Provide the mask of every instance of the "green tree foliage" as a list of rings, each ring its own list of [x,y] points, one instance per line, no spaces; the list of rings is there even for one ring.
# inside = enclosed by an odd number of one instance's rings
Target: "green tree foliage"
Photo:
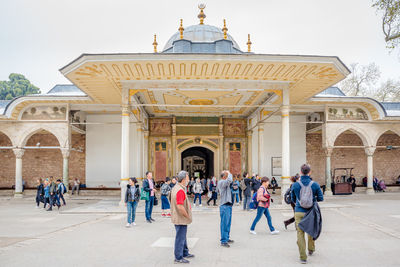
[[[0,81],[0,100],[10,100],[16,97],[23,96],[31,94],[37,94],[41,93],[39,88],[33,85],[29,80],[25,78],[25,76],[21,74],[11,73],[9,76],[9,80],[7,81]]]
[[[373,8],[374,6],[378,12],[382,14],[382,28],[388,48],[394,49],[400,45],[400,0],[374,0]]]

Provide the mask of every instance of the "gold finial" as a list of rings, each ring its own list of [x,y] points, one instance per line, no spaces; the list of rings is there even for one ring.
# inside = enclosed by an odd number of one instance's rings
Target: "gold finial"
[[[198,5],[199,10],[200,8],[200,12],[198,16],[198,17],[200,20],[200,25],[203,25],[204,23],[204,19],[206,18],[206,14],[205,16],[203,9],[204,10],[206,6],[204,3],[202,3]]]
[[[250,40],[250,34],[248,34],[248,40],[247,44],[248,48],[248,52],[251,52],[251,48],[252,42]]]
[[[180,39],[183,39],[183,30],[184,32],[183,23],[183,19],[180,19],[180,26],[178,30],[179,30],[180,34]]]
[[[224,33],[224,39],[227,39],[227,34],[228,28],[226,26],[226,21],[224,18],[223,23],[224,21],[224,27],[222,29]]]
[[[154,49],[154,53],[157,53],[157,46],[158,44],[156,40],[156,34],[154,34],[154,41],[152,45],[153,45]]]

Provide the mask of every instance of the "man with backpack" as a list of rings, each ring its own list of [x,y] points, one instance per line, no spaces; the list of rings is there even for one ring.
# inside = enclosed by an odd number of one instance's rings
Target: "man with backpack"
[[[292,202],[295,203],[295,219],[297,230],[297,244],[299,249],[300,257],[300,262],[305,265],[307,262],[305,235],[304,231],[300,229],[299,224],[302,220],[308,211],[312,209],[315,201],[319,202],[323,201],[323,194],[319,184],[314,181],[310,180],[311,167],[307,164],[303,164],[301,167],[301,173],[302,175],[298,181],[292,185],[291,196]],[[308,255],[311,256],[315,251],[315,244],[313,238],[308,234]]]
[[[62,179],[58,179],[57,182],[57,192],[59,200],[62,200],[63,202],[64,207],[66,204],[66,202],[63,195],[67,192],[67,190],[65,186],[61,180]]]

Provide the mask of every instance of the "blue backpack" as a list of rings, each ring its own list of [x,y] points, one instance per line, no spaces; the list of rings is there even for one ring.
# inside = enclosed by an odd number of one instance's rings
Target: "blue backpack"
[[[258,207],[259,202],[257,200],[257,192],[255,192],[252,197],[251,201],[249,205],[250,209],[257,209]],[[263,187],[264,191],[264,195],[265,194],[265,190]]]
[[[252,197],[251,201],[249,205],[250,209],[257,209],[258,205],[257,196],[257,192],[255,192]]]

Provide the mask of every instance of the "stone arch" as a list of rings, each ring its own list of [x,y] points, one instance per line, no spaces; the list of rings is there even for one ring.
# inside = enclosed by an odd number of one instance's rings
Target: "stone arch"
[[[65,137],[58,131],[57,130],[47,126],[43,125],[37,125],[39,126],[34,126],[24,131],[19,137],[17,144],[18,147],[24,147],[29,139],[35,134],[41,131],[46,131],[55,136],[57,139],[60,147],[68,147],[68,141],[67,137]]]
[[[5,143],[0,142],[0,146],[12,146],[14,145],[13,142],[12,138],[10,136],[7,132],[8,131],[0,130],[0,138],[3,135],[5,137],[6,141]]]
[[[178,151],[177,156],[177,161],[179,165],[182,160],[181,155],[182,157],[182,152],[193,147],[203,147],[213,152],[214,154],[214,175],[218,178],[217,173],[220,168],[219,163],[219,156],[220,158],[218,147],[211,142],[207,141],[208,142],[196,143],[193,138],[192,142],[188,141],[186,141],[184,145],[180,147],[178,144],[177,151]]]
[[[343,133],[347,131],[350,131],[357,135],[362,141],[363,145],[367,147],[375,146],[367,132],[360,128],[356,126],[352,125],[347,125],[345,126],[340,128],[336,130],[334,134],[327,140],[328,146],[332,146],[333,147],[335,142],[339,136]]]
[[[397,135],[400,136],[400,130],[395,128],[393,128],[385,127],[385,128],[379,131],[377,131],[374,137],[373,141],[375,145],[378,145],[378,142],[379,140],[382,136],[383,135],[388,132],[392,132]]]

